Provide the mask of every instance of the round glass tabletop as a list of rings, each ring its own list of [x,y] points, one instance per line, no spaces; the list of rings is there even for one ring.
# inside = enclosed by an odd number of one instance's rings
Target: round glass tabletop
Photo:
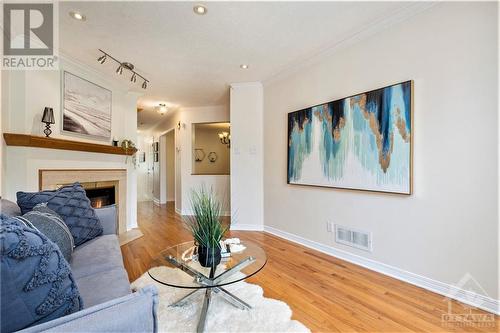
[[[197,259],[195,243],[191,242],[182,243],[164,250],[153,260],[148,273],[152,279],[162,284],[174,287],[195,289],[206,288],[212,288],[222,286],[243,280],[257,273],[263,268],[267,261],[267,257],[263,249],[254,243],[249,241],[241,242],[240,246],[231,245],[231,252],[229,257],[223,257],[219,265],[211,272],[212,268],[201,266]]]

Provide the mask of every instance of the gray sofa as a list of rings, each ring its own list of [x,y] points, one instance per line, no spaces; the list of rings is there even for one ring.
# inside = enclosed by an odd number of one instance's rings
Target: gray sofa
[[[24,329],[20,332],[157,332],[156,311],[158,299],[157,292],[154,287],[145,288],[139,292],[132,293],[127,273],[125,269],[117,235],[117,218],[115,205],[95,210],[105,230],[102,235],[75,248],[70,264],[74,278],[83,301],[84,309],[64,317]],[[2,213],[12,216],[20,214],[20,211],[16,204],[2,199],[0,205]]]

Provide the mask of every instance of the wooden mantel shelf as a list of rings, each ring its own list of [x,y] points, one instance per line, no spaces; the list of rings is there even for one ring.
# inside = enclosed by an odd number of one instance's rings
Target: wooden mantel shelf
[[[66,150],[100,153],[122,155],[132,155],[137,151],[135,148],[126,150],[122,148],[109,145],[91,143],[46,137],[29,135],[25,134],[4,133],[3,135],[7,146],[19,146]]]

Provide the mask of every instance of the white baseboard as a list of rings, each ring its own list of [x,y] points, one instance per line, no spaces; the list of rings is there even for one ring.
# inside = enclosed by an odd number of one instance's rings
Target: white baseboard
[[[182,213],[180,209],[176,208],[175,207],[175,212],[180,215],[182,215]]]
[[[244,224],[234,223],[236,224],[231,224],[230,229],[231,230],[238,231],[236,230],[243,231],[264,231],[264,226],[262,225]]]
[[[495,314],[500,315],[500,301],[489,297],[459,288],[453,285],[442,282],[423,276],[406,271],[392,266],[369,259],[326,245],[268,226],[264,226],[264,231],[274,235],[302,245],[321,252],[380,273],[425,289],[473,306]],[[232,225],[230,230],[248,230],[246,229],[234,229]]]

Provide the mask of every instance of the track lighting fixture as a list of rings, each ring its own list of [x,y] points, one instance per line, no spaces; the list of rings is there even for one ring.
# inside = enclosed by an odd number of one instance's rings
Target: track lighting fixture
[[[104,64],[104,63],[106,60],[106,54],[104,54],[97,59],[99,63]]]
[[[118,68],[116,69],[116,73],[121,75],[123,74],[123,70],[125,69],[131,72],[132,74],[130,81],[134,83],[137,81],[137,77],[140,77],[143,81],[142,86],[143,90],[147,88],[147,83],[150,81],[135,71],[134,68],[135,68],[133,64],[129,62],[122,62],[118,60],[112,56],[108,53],[103,51],[104,50],[99,49],[99,51],[103,54],[97,58],[97,60],[100,64],[104,64],[108,57],[117,63],[118,63]]]

